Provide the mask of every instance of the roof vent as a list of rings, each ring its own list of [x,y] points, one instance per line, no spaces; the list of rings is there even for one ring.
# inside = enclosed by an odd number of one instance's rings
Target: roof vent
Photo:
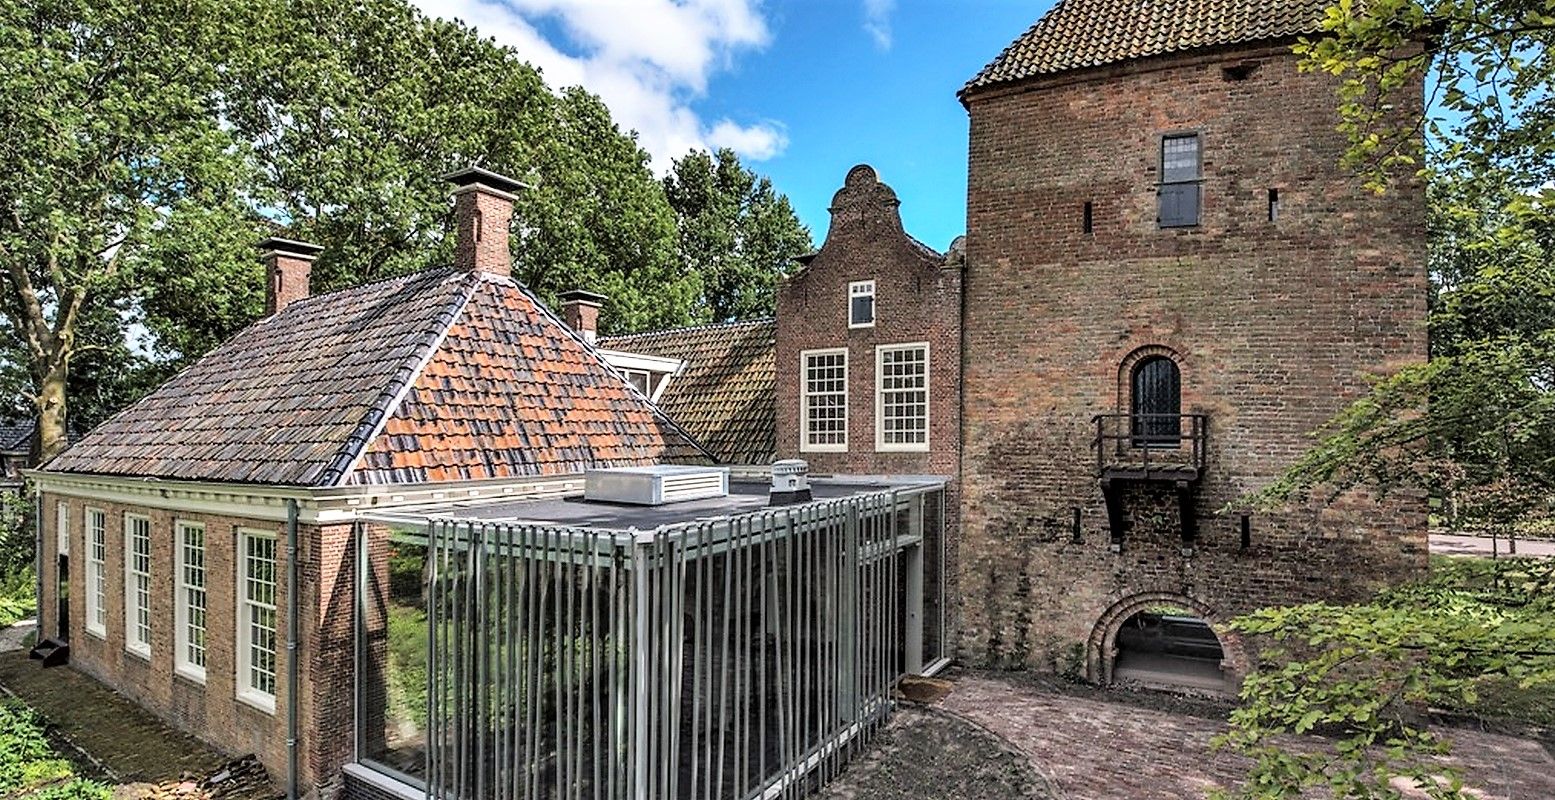
[[[643,467],[631,467],[588,470],[585,474],[584,500],[590,501],[654,506],[678,502],[727,496],[729,474],[727,468],[695,466],[658,465]]]
[[[810,501],[813,497],[808,482],[808,462],[797,459],[786,459],[773,462],[771,469],[770,505],[777,506]]]

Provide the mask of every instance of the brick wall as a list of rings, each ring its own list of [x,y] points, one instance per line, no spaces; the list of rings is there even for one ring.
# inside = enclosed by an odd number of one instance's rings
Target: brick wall
[[[1421,571],[1427,558],[1423,498],[1398,496],[1385,503],[1354,493],[1332,506],[1253,515],[1251,548],[1241,550],[1239,515],[1216,512],[1275,477],[1310,445],[1308,434],[1365,389],[1365,377],[1426,356],[1423,194],[1417,185],[1375,197],[1335,166],[1345,142],[1335,131],[1333,82],[1298,72],[1288,49],[1271,47],[1159,59],[972,95],[965,304],[961,578],[962,649],[974,664],[1065,669],[1105,678],[1109,622],[1141,598],[1171,598],[1215,623],[1258,606],[1322,598],[1349,599]],[[1092,415],[1127,411],[1127,366],[1131,353],[1171,352],[1181,365],[1183,411],[1209,415],[1208,467],[1196,495],[1200,541],[1184,551],[1171,486],[1132,491],[1126,510],[1132,525],[1116,554],[1092,458]],[[1202,220],[1196,228],[1160,231],[1155,223],[1161,135],[1198,131],[1203,153]],[[1257,60],[1251,76],[1231,81],[1222,65]],[[1279,189],[1279,220],[1268,220],[1268,189]],[[1082,233],[1082,208],[1094,207],[1094,233]],[[1071,541],[1074,508],[1082,510],[1081,542]]]
[[[45,493],[45,563],[54,564],[57,502],[68,504],[71,666],[118,690],[176,726],[233,755],[256,754],[279,784],[287,770],[286,579],[287,570],[286,525],[279,522],[141,507]],[[351,756],[353,729],[352,584],[354,573],[352,526],[303,526],[299,530],[301,587],[300,758],[302,788],[335,780],[340,765]],[[277,537],[277,694],[273,713],[237,699],[238,530],[260,531]],[[175,520],[204,524],[207,609],[206,674],[203,685],[175,669]],[[125,513],[144,514],[151,519],[152,643],[149,661],[125,649]],[[87,554],[85,509],[100,509],[106,514],[106,637],[87,633]],[[55,589],[52,570],[45,582],[45,608],[52,609]]]
[[[955,475],[959,447],[960,303],[960,264],[946,264],[946,258],[910,238],[902,229],[896,196],[867,165],[853,168],[831,204],[832,220],[825,243],[808,265],[779,288],[777,300],[775,345],[777,408],[777,445],[780,458],[805,458],[816,473],[875,473]],[[924,342],[929,344],[929,449],[925,452],[878,452],[876,446],[876,346]],[[801,352],[825,348],[848,349],[848,446],[846,452],[806,452],[801,450]],[[848,328],[849,282],[875,280],[876,316],[874,327]]]

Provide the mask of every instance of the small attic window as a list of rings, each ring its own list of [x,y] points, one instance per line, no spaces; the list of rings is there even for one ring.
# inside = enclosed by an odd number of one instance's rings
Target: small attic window
[[[875,280],[850,282],[849,287],[849,328],[866,328],[873,327],[875,323]]]

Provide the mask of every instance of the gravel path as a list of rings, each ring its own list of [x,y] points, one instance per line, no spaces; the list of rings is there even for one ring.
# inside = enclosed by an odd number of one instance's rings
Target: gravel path
[[[36,619],[23,620],[4,628],[0,628],[0,653],[4,653],[18,651],[23,649],[23,642],[36,626]]]
[[[1429,548],[1432,553],[1444,555],[1461,555],[1490,556],[1493,551],[1493,540],[1487,537],[1441,534],[1429,534]],[[1522,556],[1555,557],[1555,541],[1534,539],[1518,539],[1516,543],[1517,555]],[[1502,556],[1508,555],[1508,541],[1504,538],[1499,541],[1499,551]]]

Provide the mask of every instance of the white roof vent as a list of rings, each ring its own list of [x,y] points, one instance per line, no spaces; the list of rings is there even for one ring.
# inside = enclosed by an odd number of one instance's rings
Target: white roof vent
[[[772,505],[782,505],[799,502],[805,502],[811,500],[811,493],[808,481],[808,462],[798,459],[777,460],[772,464],[771,473],[770,501]]]
[[[727,496],[729,475],[727,468],[698,466],[657,465],[644,467],[631,467],[588,470],[585,474],[584,499],[590,501],[643,505],[655,505]]]

